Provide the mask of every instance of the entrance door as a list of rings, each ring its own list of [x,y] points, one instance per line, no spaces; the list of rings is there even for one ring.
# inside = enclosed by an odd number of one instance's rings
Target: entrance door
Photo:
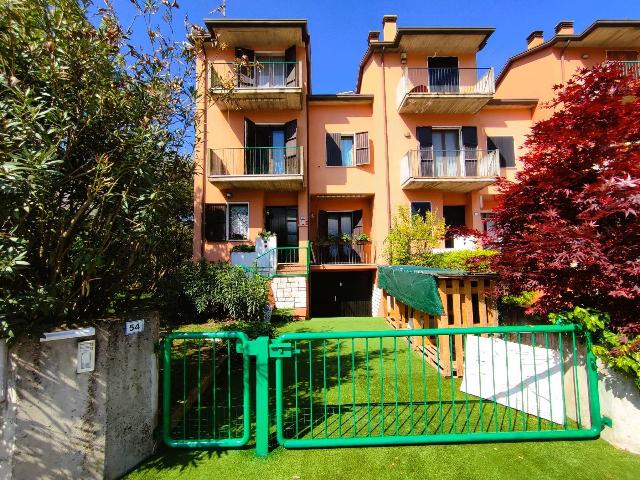
[[[443,93],[459,93],[459,80],[458,57],[428,57],[429,86],[430,92]]]
[[[278,247],[299,247],[297,219],[297,207],[292,206],[288,207],[266,207],[266,229],[276,234]],[[285,249],[283,250],[278,250],[278,263],[298,263],[298,249]]]
[[[372,295],[373,277],[371,271],[347,272],[313,272],[310,279],[310,297],[311,315],[315,317],[334,317],[338,316],[355,317],[367,317],[372,315]]]
[[[443,206],[443,214],[446,226],[451,227],[462,227],[466,225],[465,216],[466,218],[465,205],[461,206]],[[454,238],[447,238],[445,241],[445,248],[454,248]]]

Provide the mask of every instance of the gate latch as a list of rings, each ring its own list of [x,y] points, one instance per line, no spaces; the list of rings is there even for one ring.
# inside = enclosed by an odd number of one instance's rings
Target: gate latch
[[[269,354],[271,358],[291,358],[295,353],[296,355],[300,353],[300,349],[294,349],[292,343],[279,343],[275,344],[269,344]]]

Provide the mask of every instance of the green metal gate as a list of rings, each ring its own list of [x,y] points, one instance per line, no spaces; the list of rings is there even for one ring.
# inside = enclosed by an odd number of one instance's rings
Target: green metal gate
[[[164,351],[164,440],[171,446],[204,447],[239,447],[249,442],[251,423],[249,394],[255,383],[255,438],[257,455],[268,454],[270,429],[269,382],[269,359],[275,360],[275,432],[278,444],[286,448],[341,447],[356,446],[576,439],[598,438],[604,421],[600,415],[595,358],[592,353],[589,335],[585,333],[586,348],[580,353],[576,335],[580,333],[576,325],[545,325],[348,332],[286,333],[273,340],[263,337],[251,341],[238,332],[172,334],[166,339]],[[225,388],[213,387],[211,395],[203,395],[203,364],[214,364],[213,355],[223,356],[225,362],[218,369]],[[213,339],[222,343],[208,354],[200,347]],[[251,381],[249,355],[256,357],[255,381]],[[221,406],[214,397],[224,391],[227,395]],[[195,342],[199,347],[191,350],[178,342]],[[461,347],[464,353],[462,361],[454,353]],[[189,394],[189,379],[198,384]],[[176,373],[183,383],[170,383]],[[455,372],[463,377],[446,376],[445,372]]]

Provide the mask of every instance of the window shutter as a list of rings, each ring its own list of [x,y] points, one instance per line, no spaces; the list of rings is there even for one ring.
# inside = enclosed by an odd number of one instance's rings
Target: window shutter
[[[514,138],[511,136],[495,136],[493,137],[487,137],[487,150],[493,150],[498,149],[499,153],[500,167],[515,167],[515,155]]]
[[[226,206],[217,204],[205,204],[205,236],[206,240],[211,242],[216,241],[226,241]]]
[[[300,158],[298,155],[297,140],[297,120],[293,120],[284,124],[285,132],[285,157],[286,161],[285,166],[285,174],[297,174],[301,173],[299,162]]]
[[[354,240],[359,235],[363,233],[363,210],[359,209],[361,210],[356,210],[352,212],[352,239]]]
[[[319,239],[326,239],[328,235],[327,224],[327,212],[321,209],[318,214],[318,230],[317,234]]]
[[[254,76],[255,69],[253,65],[245,66],[239,65],[237,82],[238,86],[253,86],[255,74]],[[255,61],[255,53],[253,50],[245,48],[236,48],[235,53],[236,61],[244,62],[245,61],[251,64]]]
[[[356,165],[364,165],[370,163],[369,143],[368,136],[368,132],[360,132],[355,134],[356,152]]]
[[[297,68],[296,63],[296,47],[295,45],[286,49],[285,53],[286,71],[286,83],[285,83],[287,87],[297,86],[296,72]]]
[[[477,128],[474,126],[464,126],[461,128],[462,138],[462,142],[464,147],[477,148],[478,144],[477,133]]]
[[[342,165],[340,144],[341,138],[341,134],[337,133],[326,133],[326,164],[329,166],[338,166]]]
[[[255,173],[256,167],[256,150],[250,147],[256,147],[256,126],[254,122],[245,117],[244,122],[245,122],[244,165],[244,172],[236,172],[237,166],[232,164],[231,168],[234,174],[250,174]],[[232,163],[236,160],[232,157]]]
[[[433,147],[432,132],[432,127],[428,126],[429,127],[416,127],[416,137],[418,141],[419,147],[421,149],[427,149]]]

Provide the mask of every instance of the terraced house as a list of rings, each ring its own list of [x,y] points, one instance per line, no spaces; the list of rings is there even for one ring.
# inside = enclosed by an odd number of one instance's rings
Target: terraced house
[[[625,67],[637,71],[640,47],[640,21],[596,21],[580,34],[575,34],[572,22],[561,21],[547,41],[540,30],[532,32],[526,39],[527,49],[509,59],[497,77],[493,66],[477,64],[477,54],[490,40],[493,27],[398,27],[396,15],[385,15],[381,31],[370,31],[353,93],[312,94],[310,39],[306,20],[205,20],[208,37],[198,62],[199,88],[210,95],[200,95],[199,142],[196,148],[194,258],[239,263],[272,277],[272,291],[278,307],[294,308],[298,316],[376,315],[379,307],[379,293],[375,285],[376,266],[384,262],[383,243],[398,205],[406,205],[415,213],[430,211],[444,218],[447,225],[483,229],[491,228],[491,213],[495,203],[497,177],[515,178],[525,137],[533,123],[552,114],[542,105],[553,97],[553,85],[564,82],[579,69],[608,61],[624,62]],[[467,237],[443,241],[442,248],[472,248]],[[246,244],[256,244],[256,252],[231,252]],[[262,231],[274,232],[275,237],[259,237]]]

